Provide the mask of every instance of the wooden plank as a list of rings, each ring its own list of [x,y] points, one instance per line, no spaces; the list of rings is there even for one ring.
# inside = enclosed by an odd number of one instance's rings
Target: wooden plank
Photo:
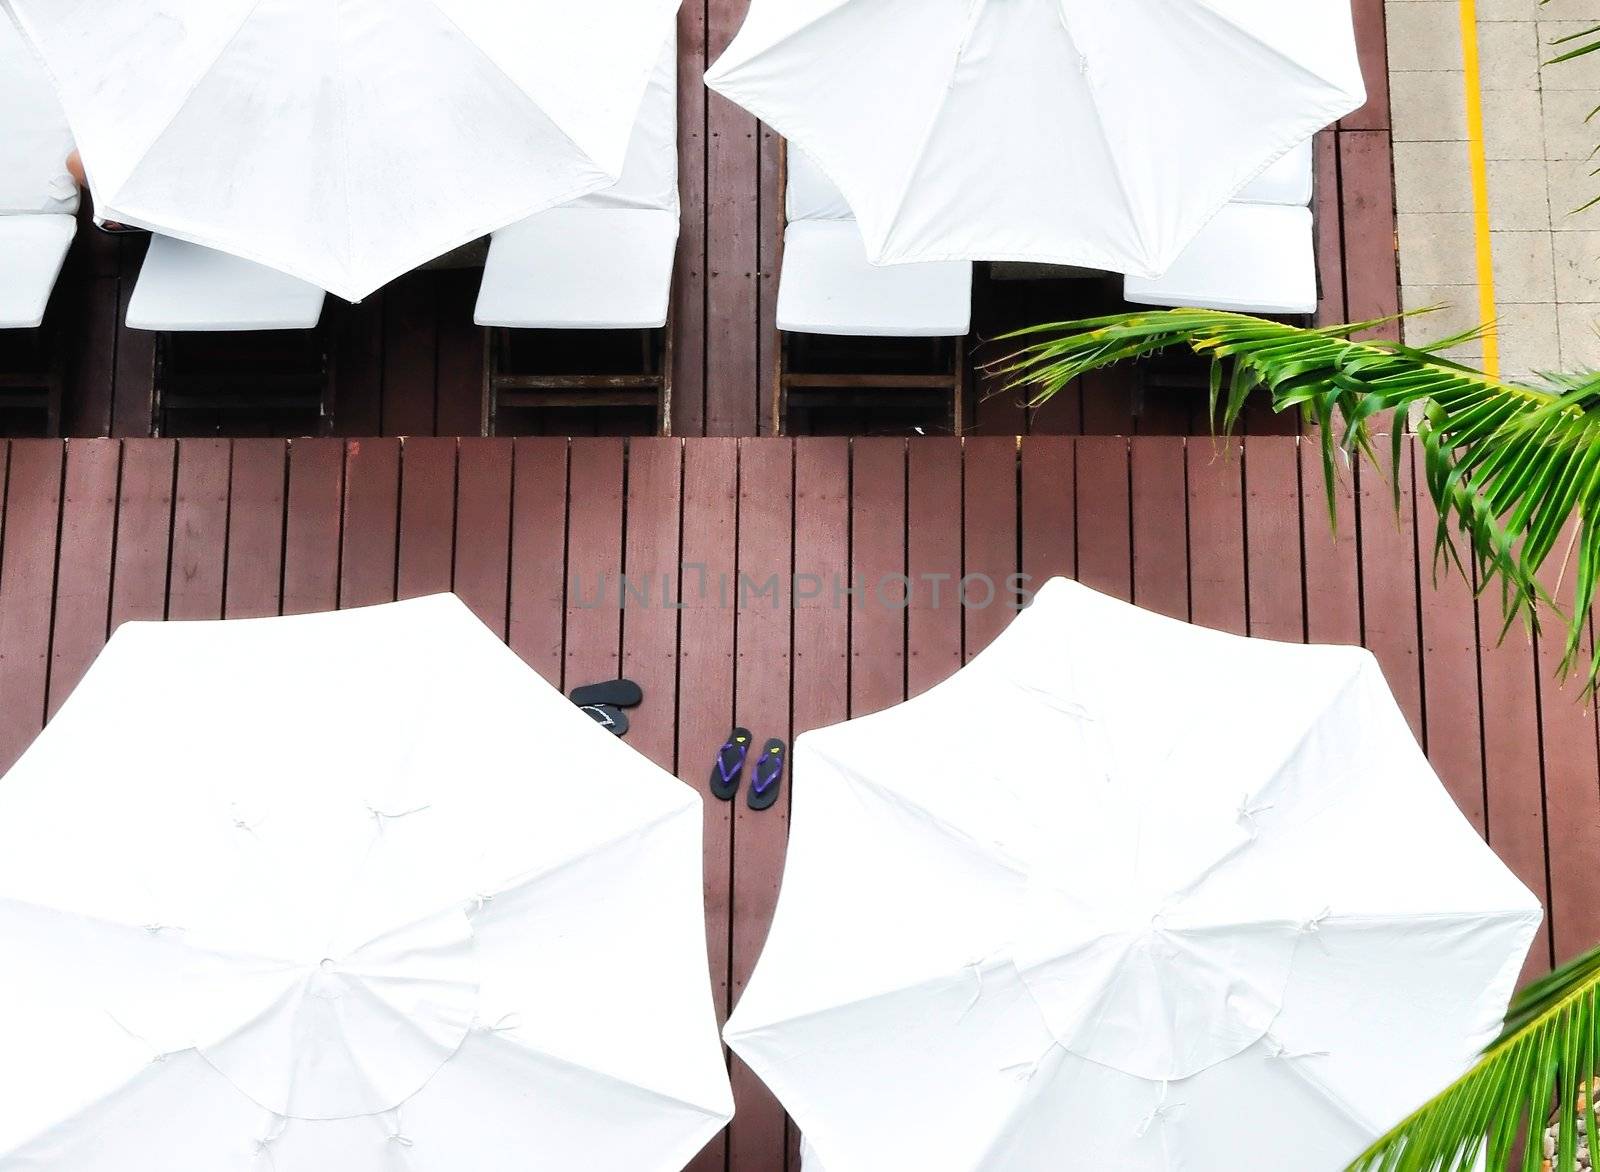
[[[906,694],[913,697],[949,677],[963,664],[964,627],[960,595],[963,572],[963,531],[949,521],[962,488],[962,442],[953,438],[915,439],[909,443],[906,514],[906,573],[910,580],[910,603],[906,615]],[[820,559],[829,555],[816,551]]]
[[[1082,401],[1082,430],[1085,435],[1116,436],[1130,436],[1136,429],[1133,413],[1133,377],[1131,368],[1122,367],[1089,372],[1079,379]]]
[[[1481,715],[1479,691],[1477,615],[1472,582],[1451,566],[1433,566],[1430,553],[1437,524],[1437,510],[1424,485],[1414,487],[1422,594],[1419,614],[1421,626],[1422,670],[1426,685],[1423,744],[1433,765],[1462,812],[1481,833],[1485,833],[1485,793],[1482,748],[1478,734]],[[1318,502],[1307,499],[1308,510]]]
[[[1340,130],[1387,130],[1390,125],[1388,71],[1385,29],[1385,0],[1354,0],[1352,7],[1357,52],[1367,95],[1365,104],[1339,122]]]
[[[6,599],[0,610],[0,776],[11,767],[43,726],[47,709],[50,659],[51,618],[54,598],[65,446],[55,440],[13,440],[7,470],[5,543],[0,552],[0,595]]]
[[[381,415],[384,436],[432,436],[436,430],[436,371],[438,356],[437,309],[434,284],[428,272],[413,272],[393,283],[385,290],[383,391]]]
[[[227,618],[265,617],[279,614],[282,588],[284,509],[289,446],[279,439],[235,439],[232,459],[225,610]]]
[[[509,569],[512,490],[512,446],[507,442],[468,437],[460,442],[456,501],[457,533],[454,555],[453,590],[485,624],[503,639],[508,635]]]
[[[1334,512],[1330,515],[1319,439],[1312,435],[1301,447],[1300,458],[1305,523],[1303,532],[1305,575],[1306,632],[1310,642],[1352,645],[1361,643],[1359,561],[1354,474],[1341,457],[1335,466]]]
[[[884,437],[855,440],[852,445],[850,575],[841,588],[849,591],[850,637],[850,714],[857,717],[897,704],[905,698],[905,612],[899,587],[906,568],[906,441]]]
[[[329,306],[326,312],[334,318],[330,326],[335,386],[334,430],[337,434],[356,437],[379,435],[383,427],[382,407],[385,366],[384,291],[379,291],[358,304]]]
[[[371,605],[394,600],[400,479],[401,443],[397,439],[353,439],[345,446],[344,491],[340,562],[340,605],[346,607]]]
[[[1336,130],[1324,130],[1314,138],[1314,199],[1319,300],[1316,319],[1318,325],[1341,323],[1346,320],[1343,256],[1343,240],[1338,137]]]
[[[1293,439],[1254,436],[1243,441],[1249,632],[1254,637],[1301,643],[1306,637],[1302,559],[1302,534],[1299,443]]]
[[[843,721],[849,715],[849,612],[832,593],[832,579],[848,561],[850,533],[849,492],[851,452],[847,439],[823,438],[796,443],[795,470],[794,560],[797,584],[793,606],[792,717],[796,735]],[[788,1128],[788,1168],[799,1172],[799,1129],[790,1121]],[[959,665],[959,627],[954,646],[945,645],[952,664]],[[914,622],[920,603],[914,598],[910,621]],[[922,444],[911,445],[913,460]],[[943,445],[954,451],[954,442]]]
[[[851,520],[849,511],[850,445],[844,438],[808,439],[796,444],[794,557],[798,584],[794,599],[793,718],[797,734],[843,721],[849,714],[849,608],[834,594],[833,584],[840,567],[848,565]],[[954,620],[954,637],[947,633],[939,645],[945,666],[959,666],[959,620]],[[913,485],[918,485],[918,452],[927,444],[912,443]],[[953,576],[942,600],[953,613]],[[936,669],[925,665],[917,678],[927,679]],[[913,616],[920,611],[924,595],[914,597]],[[936,447],[956,448],[955,442],[929,441]],[[960,558],[956,556],[947,572],[954,574]]]
[[[1548,895],[1549,925],[1554,962],[1562,965],[1600,941],[1600,901],[1593,897],[1593,877],[1600,873],[1600,755],[1597,750],[1594,698],[1583,694],[1583,658],[1571,676],[1562,678],[1559,671],[1565,628],[1556,616],[1547,616],[1547,626],[1536,638],[1540,724],[1550,886]],[[1547,590],[1559,595],[1558,570],[1548,564],[1541,576]],[[1592,630],[1586,633],[1581,653],[1587,655],[1592,648]],[[1429,706],[1434,702],[1430,675]],[[1565,548],[1567,536],[1556,547]]]
[[[157,335],[153,332],[128,329],[125,325],[128,305],[148,244],[148,238],[141,235],[124,235],[117,239],[120,255],[119,303],[116,317],[117,329],[113,399],[112,435],[124,437],[145,437],[151,434]]]
[[[971,438],[964,443],[963,526],[965,532],[961,600],[964,629],[963,655],[968,662],[997,638],[1015,616],[1022,600],[1018,587],[1018,470],[1017,441],[1013,436]]]
[[[335,610],[339,604],[339,565],[343,495],[344,443],[335,438],[293,440],[290,446],[285,522],[281,611],[287,615]]]
[[[754,758],[769,737],[790,741],[790,673],[791,629],[786,580],[792,579],[793,443],[787,439],[741,440],[739,447],[738,577],[736,632],[736,723],[753,732],[753,753],[742,788],[748,793],[753,782]],[[734,806],[730,965],[734,1003],[742,995],[764,944],[777,901],[787,836],[789,778],[778,803],[766,811],[752,811],[741,794]],[[730,1069],[738,1111],[728,1130],[729,1163],[732,1168],[767,1168],[783,1165],[788,1136],[783,1109],[758,1077],[735,1056]]]
[[[1486,823],[1489,843],[1500,858],[1549,909],[1543,786],[1538,706],[1533,702],[1537,685],[1534,653],[1528,633],[1520,626],[1513,628],[1502,643],[1495,642],[1501,623],[1498,593],[1491,591],[1477,601],[1479,614],[1483,755],[1486,784]],[[1522,982],[1536,978],[1552,966],[1551,923],[1548,917],[1538,930],[1522,973]]]
[[[485,331],[474,322],[474,312],[483,270],[471,268],[439,271],[433,274],[437,301],[437,346],[435,431],[441,436],[477,436],[482,433],[485,368]]]
[[[1035,436],[1023,442],[1021,453],[1021,532],[1022,568],[1031,590],[1036,591],[1051,577],[1077,578],[1076,497],[1076,441],[1065,437]]]
[[[52,343],[63,350],[63,414],[66,434],[89,437],[113,435],[113,389],[115,379],[119,284],[115,276],[81,274],[67,285],[60,334]],[[81,255],[81,247],[74,245],[73,256]]]
[[[1243,512],[1243,443],[1238,437],[1218,439],[1207,437],[1190,441],[1188,453],[1189,521],[1191,556],[1190,578],[1192,622],[1243,636],[1248,630]]]
[[[733,871],[732,806],[711,796],[707,780],[715,754],[734,722],[734,612],[726,600],[726,585],[736,573],[734,545],[728,538],[737,528],[737,449],[734,441],[717,439],[688,444],[684,453],[682,545],[679,675],[688,685],[678,694],[678,776],[701,793],[704,800],[704,874],[708,951],[714,1001],[720,1024],[730,1011],[730,887]],[[689,1165],[696,1172],[712,1172],[726,1167],[728,1134],[724,1129]]]
[[[645,701],[630,713],[629,744],[669,772],[676,771],[677,735],[678,612],[674,607],[678,594],[682,492],[681,440],[642,438],[628,444],[627,524],[623,569],[631,589],[624,598],[622,644],[622,674],[640,685]]]
[[[1187,510],[1188,487],[1186,477],[1184,440],[1178,436],[1141,436],[1130,441],[1133,599],[1140,607],[1186,621],[1190,612],[1189,594]]]
[[[52,639],[48,715],[53,716],[63,700],[69,695],[105,642],[108,632],[112,562],[116,529],[117,494],[122,445],[112,440],[81,440],[68,443],[62,508],[60,554],[58,563]],[[4,445],[0,443],[0,484],[4,483],[6,459]]]
[[[1378,658],[1387,679],[1420,744],[1423,736],[1422,687],[1419,661],[1419,628],[1411,453],[1406,447],[1397,475],[1400,497],[1397,515],[1393,473],[1365,464],[1358,469],[1357,482],[1361,567],[1363,642]]]
[[[1077,441],[1077,557],[1079,579],[1091,588],[1130,601],[1133,593],[1128,441],[1119,437],[1086,436]]]
[[[546,679],[559,687],[563,659],[567,510],[568,443],[561,438],[517,438],[513,448],[512,525],[509,576],[509,646]]]
[[[397,571],[397,597],[403,599],[451,590],[454,551],[454,510],[457,446],[455,439],[421,437],[407,440],[402,446],[400,511]]]
[[[707,250],[706,434],[717,436],[757,435],[757,409],[763,382],[758,341],[760,310],[757,273],[760,266],[760,149],[757,119],[722,96],[707,92]],[[748,0],[710,0],[707,9],[707,51],[712,61],[721,55],[742,21]]]
[[[167,613],[168,619],[218,619],[223,617],[224,587],[229,516],[230,442],[224,439],[187,439],[179,441],[173,514]]]
[[[785,227],[787,222],[785,193],[780,177],[783,150],[781,137],[763,122],[758,125],[759,165],[758,175],[757,298],[757,434],[774,435],[775,421],[771,407],[776,393],[781,354],[781,337],[776,325],[776,305]]]
[[[1399,300],[1391,142],[1388,131],[1345,131],[1339,134],[1346,306],[1350,320],[1358,321],[1390,316],[1398,312]],[[1391,322],[1375,331],[1373,336],[1398,338],[1398,323]]]
[[[706,147],[708,93],[702,78],[708,65],[706,36],[707,0],[689,0],[680,8],[678,24],[678,137],[681,216],[679,244],[676,259],[670,329],[674,330],[672,435],[697,436],[705,434],[705,405],[706,303],[705,297],[707,156]]]
[[[611,438],[574,440],[569,476],[570,498],[576,508],[581,503],[581,524],[571,526],[568,539],[565,644],[562,689],[615,678],[619,675],[621,626],[620,579],[622,560],[624,477],[625,473],[623,440]]]
[[[113,632],[123,621],[165,618],[176,448],[171,440],[136,439],[125,442],[122,461],[109,629]]]

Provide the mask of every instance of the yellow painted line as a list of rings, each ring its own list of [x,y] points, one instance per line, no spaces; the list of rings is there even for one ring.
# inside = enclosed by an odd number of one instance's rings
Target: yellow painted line
[[[1476,0],[1459,0],[1459,11],[1464,77],[1466,120],[1473,208],[1479,321],[1488,328],[1483,340],[1483,369],[1491,377],[1499,377],[1499,348],[1495,322],[1496,309],[1490,228],[1489,197],[1483,122]]]

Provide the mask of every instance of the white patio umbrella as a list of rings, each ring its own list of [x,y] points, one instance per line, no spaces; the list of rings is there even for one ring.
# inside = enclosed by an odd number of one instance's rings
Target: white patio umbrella
[[[705,79],[710,87],[752,112],[804,149],[840,188],[861,226],[870,258],[877,263],[953,260],[1008,260],[1074,265],[1158,276],[1234,194],[1281,155],[1365,100],[1348,0],[780,0],[753,0],[745,25]]]
[[[1463,1070],[1497,1025],[1541,913],[1537,902],[1471,830],[1424,760],[1368,652],[1240,639],[1154,616],[1071,583],[1054,581],[991,647],[949,681],[903,705],[799,738],[789,854],[772,935],[724,1037],[780,1098],[807,1137],[814,1171],[1033,1172],[1199,1169],[1336,1172],[1381,1132]]]
[[[0,786],[0,1168],[84,1172],[521,1172],[526,1169],[679,1170],[733,1111],[713,1014],[705,953],[699,796],[611,737],[527,667],[450,595],[337,614],[221,623],[125,624],[72,696]]]
[[[616,181],[649,77],[671,29],[679,0],[335,0],[85,0],[3,0],[55,77],[102,216],[246,257],[356,300],[413,267],[480,236]]]

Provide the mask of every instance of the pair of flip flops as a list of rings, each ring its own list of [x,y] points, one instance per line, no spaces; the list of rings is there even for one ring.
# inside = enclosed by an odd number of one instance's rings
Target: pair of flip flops
[[[747,796],[747,803],[752,810],[766,810],[778,800],[787,752],[786,744],[780,738],[772,738],[766,742],[756,760],[752,773],[752,784]],[[718,752],[710,777],[710,789],[715,797],[730,802],[736,795],[752,742],[752,736],[747,729],[736,727]]]
[[[637,706],[642,700],[642,690],[638,684],[628,679],[618,679],[574,688],[568,697],[594,720],[617,736],[623,736],[629,730],[629,721],[623,709]]]

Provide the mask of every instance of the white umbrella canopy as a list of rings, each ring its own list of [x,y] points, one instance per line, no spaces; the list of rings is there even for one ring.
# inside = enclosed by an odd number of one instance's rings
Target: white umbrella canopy
[[[438,1172],[542,1169],[675,1172],[725,1123],[733,1109],[713,1011],[705,952],[699,796],[609,735],[527,667],[449,595],[337,614],[217,623],[125,624],[57,715],[0,786],[0,1122],[0,1169],[71,1169],[75,1172]]]
[[[332,0],[3,0],[52,70],[103,216],[255,260],[354,301],[429,259],[482,235],[617,181],[648,79],[672,28],[679,0]]]
[[[1282,154],[1365,101],[1348,0],[781,0],[754,0],[743,28],[707,76],[707,85],[762,118],[813,157],[844,194],[861,225],[870,259],[878,263],[999,260],[1068,264],[1156,277],[1230,198]]]
[[[1058,579],[992,645],[952,679],[906,704],[799,738],[789,854],[772,934],[724,1037],[787,1107],[827,1172],[913,1167],[932,1172],[1059,1172],[1063,1169],[1334,1169],[1465,1068],[1497,1026],[1540,918],[1539,904],[1472,831],[1422,757],[1373,660],[1364,650],[1253,641],[1181,624]]]

